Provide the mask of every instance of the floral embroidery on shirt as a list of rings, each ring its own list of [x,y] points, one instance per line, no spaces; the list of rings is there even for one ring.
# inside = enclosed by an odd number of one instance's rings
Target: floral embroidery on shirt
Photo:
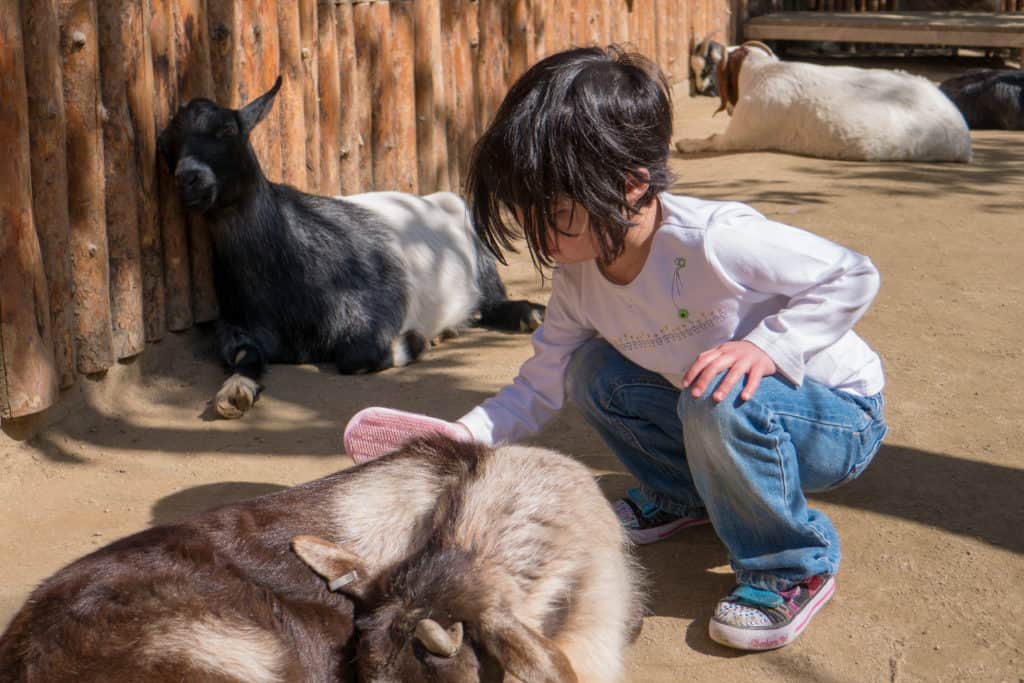
[[[671,294],[673,303],[676,309],[676,313],[679,319],[686,320],[689,316],[689,311],[684,307],[680,303],[683,291],[683,285],[681,272],[686,266],[686,260],[683,256],[675,259],[675,270],[673,274],[673,280],[671,288]]]

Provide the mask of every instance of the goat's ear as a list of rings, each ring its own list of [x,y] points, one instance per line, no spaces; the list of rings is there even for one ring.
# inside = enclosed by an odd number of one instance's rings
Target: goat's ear
[[[312,570],[327,581],[330,590],[342,593],[351,597],[362,598],[369,583],[369,578],[363,562],[356,555],[333,543],[314,536],[300,535],[292,539],[292,549]]]
[[[725,109],[731,116],[733,107],[737,103],[739,96],[739,77],[743,62],[748,52],[746,47],[738,47],[727,54],[726,58],[719,62],[716,67],[716,79],[721,103],[715,114]]]
[[[540,683],[576,683],[578,678],[567,657],[553,641],[525,625],[508,612],[485,616],[481,621],[481,642],[485,650],[499,662],[506,673],[518,680]]]
[[[239,117],[242,125],[243,133],[248,134],[267,114],[271,109],[276,95],[282,84],[282,79],[279,75],[273,86],[265,93],[248,104],[237,113]]]

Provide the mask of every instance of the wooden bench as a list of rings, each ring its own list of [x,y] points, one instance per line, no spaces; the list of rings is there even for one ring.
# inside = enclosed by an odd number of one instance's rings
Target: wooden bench
[[[749,18],[743,24],[743,35],[745,40],[819,41],[944,46],[948,47],[1013,48],[1019,51],[1024,50],[1024,12],[1002,13],[970,12],[824,12],[795,11],[791,12],[776,12]]]

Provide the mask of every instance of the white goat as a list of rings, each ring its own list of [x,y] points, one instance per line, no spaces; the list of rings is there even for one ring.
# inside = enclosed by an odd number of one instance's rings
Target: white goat
[[[867,161],[970,161],[972,144],[967,126],[958,109],[929,80],[900,71],[779,61],[772,51],[762,43],[750,42],[730,50],[726,58],[718,63],[717,84],[722,106],[732,117],[725,132],[702,140],[684,139],[675,142],[680,153],[771,150],[822,158]]]

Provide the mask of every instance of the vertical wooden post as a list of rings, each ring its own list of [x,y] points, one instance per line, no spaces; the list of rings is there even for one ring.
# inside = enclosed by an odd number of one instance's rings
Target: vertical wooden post
[[[114,352],[117,359],[137,355],[144,347],[142,274],[140,261],[138,180],[135,133],[128,107],[127,86],[134,71],[133,65],[139,58],[141,46],[132,30],[139,30],[139,3],[125,2],[121,3],[103,3],[98,18],[103,116],[102,120],[106,221],[110,264],[110,299]]]
[[[65,128],[66,124],[60,47],[60,31],[55,0],[22,1],[25,55],[24,61],[28,99],[28,120],[30,139],[32,206],[36,230],[39,237],[49,294],[49,305],[55,362],[61,388],[72,386],[76,377],[74,345],[72,335],[74,308],[72,296],[72,273],[69,246],[69,227]]]
[[[360,127],[359,114],[361,101],[366,98],[365,84],[360,83],[356,55],[356,39],[352,3],[348,0],[336,4],[338,58],[335,70],[340,76],[339,158],[340,193],[344,195],[359,193],[370,183],[370,175],[364,176],[361,167],[361,158],[370,148],[364,143]]]
[[[642,51],[642,45],[641,26],[640,22],[641,10],[640,3],[636,0],[629,2],[627,0],[626,17],[626,22],[628,29],[628,39],[631,50],[639,52]]]
[[[304,96],[306,167],[307,178],[305,186],[311,193],[319,192],[320,182],[320,146],[318,84],[319,77],[317,0],[298,0],[300,24],[301,55],[304,77],[302,84]]]
[[[479,58],[476,62],[477,66],[479,89],[477,94],[479,122],[480,129],[486,127],[505,94],[508,57],[508,45],[506,39],[508,23],[503,0],[479,0]]]
[[[355,70],[353,74],[359,96],[358,100],[355,104],[355,112],[359,141],[358,158],[360,183],[364,192],[373,189],[373,123],[374,93],[379,83],[379,42],[373,18],[373,8],[371,3],[353,0],[352,12],[353,16],[355,60]]]
[[[510,85],[524,73],[528,65],[529,53],[531,19],[527,0],[513,0],[508,7],[508,21],[507,25],[508,35],[507,43],[509,48],[507,75],[507,84]],[[505,89],[500,94],[503,98]]]
[[[418,0],[415,5],[415,76],[417,135],[418,182],[420,193],[426,193],[449,189],[445,133],[446,111],[446,99],[441,38],[441,10],[439,0]]]
[[[114,362],[109,283],[109,259],[105,219],[103,146],[99,110],[99,65],[96,6],[94,0],[61,0],[58,6],[62,33],[64,89],[67,126],[67,147],[70,242],[73,268],[77,359],[79,370],[84,373],[95,373],[108,369]]]
[[[531,39],[528,43],[527,68],[547,56],[547,33],[551,28],[549,24],[551,14],[550,3],[540,0],[531,0],[529,10],[532,25],[531,34]]]
[[[142,273],[144,330],[146,341],[160,340],[166,332],[166,302],[164,286],[163,257],[159,218],[159,200],[156,184],[158,161],[156,151],[156,124],[154,110],[154,96],[155,88],[151,46],[148,29],[150,24],[149,1],[142,0],[132,15],[129,30],[135,37],[138,51],[132,62],[127,91],[128,106],[136,139],[136,168],[138,175],[140,265]]]
[[[57,374],[54,365],[48,299],[43,262],[33,220],[28,108],[22,26],[18,3],[9,1],[0,5],[0,73],[5,74],[0,83],[0,145],[5,158],[0,165],[0,187],[5,188],[5,199],[0,205],[0,320],[0,418],[18,417],[40,411],[53,404],[59,393]]]
[[[174,181],[174,170],[161,160],[158,164],[158,190],[165,290],[167,328],[173,331],[180,331],[192,326],[191,287],[188,242],[184,212],[179,202]],[[160,131],[168,125],[177,107],[177,69],[174,26],[174,3],[170,0],[153,0],[149,30],[152,52],[154,79],[154,112],[156,129]]]
[[[280,55],[279,60],[282,79],[282,85],[277,97],[277,105],[280,111],[281,125],[282,173],[284,182],[304,190],[308,189],[307,180],[306,145],[303,77],[304,73],[301,50],[301,33],[298,0],[278,0],[278,22]]]
[[[215,98],[212,76],[206,5],[205,0],[175,0],[177,7],[175,18],[176,81],[177,85],[176,100],[180,106],[197,97]],[[193,318],[195,322],[209,321],[218,318],[219,310],[213,283],[213,245],[205,219],[197,213],[187,213],[191,274]]]
[[[243,53],[238,49],[243,29],[241,0],[207,0],[208,26],[210,40],[211,66],[216,102],[222,106],[236,108],[242,104],[242,88],[241,77],[243,66]],[[150,0],[154,2],[166,2],[166,0]],[[154,34],[152,41],[158,39]]]
[[[414,18],[412,0],[390,0],[390,22],[389,75],[394,81],[393,128],[395,177],[397,190],[412,193],[418,193],[417,119],[414,74]]]
[[[364,82],[368,83],[368,104],[371,111],[365,111],[370,124],[370,136],[372,151],[372,190],[394,189],[397,184],[397,176],[394,120],[395,102],[395,79],[389,76],[390,52],[390,11],[389,2],[379,1],[368,3],[357,3],[354,7],[355,14],[357,62],[368,70]]]
[[[621,45],[626,45],[629,41],[629,31],[627,9],[627,0],[609,0],[610,14],[610,33],[609,42]],[[680,30],[685,30],[682,25],[677,21],[673,24]],[[689,0],[681,0],[685,3]]]
[[[339,63],[337,51],[336,26],[336,18],[334,0],[319,0],[317,7],[318,13],[318,67],[320,150],[319,192],[332,196],[340,192],[339,165],[340,130],[339,120],[341,104],[339,90]]]
[[[277,28],[277,0],[241,0],[239,12],[241,18],[239,34],[233,42],[232,49],[239,51],[240,73],[235,107],[242,106],[269,90],[278,76],[280,52]],[[269,180],[279,183],[282,178],[282,166],[280,136],[280,102],[275,102],[272,110],[253,132],[250,139],[264,173]]]

